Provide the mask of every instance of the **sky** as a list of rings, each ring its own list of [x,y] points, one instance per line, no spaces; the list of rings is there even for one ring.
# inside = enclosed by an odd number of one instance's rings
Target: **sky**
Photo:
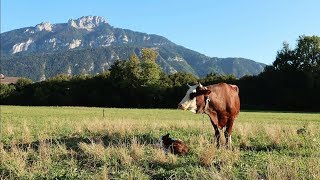
[[[108,0],[20,0],[1,0],[1,33],[20,28],[34,26],[42,22],[59,23],[65,23],[70,19],[76,19],[83,16],[91,15],[104,17],[110,25],[119,28],[129,29],[150,34],[155,34],[163,36],[173,42],[211,57],[218,57],[222,58],[231,57],[240,57],[250,59],[267,64],[271,64],[275,59],[278,50],[282,48],[283,42],[288,42],[291,48],[295,47],[296,41],[300,35],[315,35],[320,36],[320,0],[266,0],[262,1],[256,0],[143,0]]]

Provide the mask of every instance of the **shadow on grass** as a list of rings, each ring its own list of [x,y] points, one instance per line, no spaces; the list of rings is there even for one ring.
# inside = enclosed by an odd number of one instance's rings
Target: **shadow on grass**
[[[239,147],[241,151],[251,151],[262,152],[279,151],[286,149],[287,149],[287,148],[272,144],[267,145],[263,145],[249,146],[241,144],[240,143]]]
[[[34,149],[32,150],[38,151],[42,143],[43,144],[47,144],[55,146],[56,145],[65,145],[68,150],[73,150],[77,151],[80,150],[79,144],[82,143],[90,144],[95,143],[102,143],[105,147],[112,146],[125,145],[129,145],[131,144],[133,139],[134,139],[140,143],[145,144],[153,144],[157,142],[158,138],[155,137],[149,133],[144,134],[130,135],[122,135],[119,133],[112,133],[114,134],[103,135],[88,137],[81,137],[83,136],[75,137],[64,137],[57,139],[47,139],[39,141],[39,140],[29,143],[10,145],[4,145],[4,150],[9,151],[10,151],[14,148],[18,148],[23,150]]]
[[[52,147],[59,146],[61,145],[66,147],[67,150],[71,150],[77,153],[73,155],[73,158],[76,158],[79,164],[79,166],[84,168],[92,172],[96,171],[98,167],[102,167],[103,163],[102,161],[93,159],[80,148],[80,143],[91,144],[95,143],[97,144],[101,144],[106,147],[115,146],[131,146],[133,139],[137,141],[142,144],[153,144],[157,142],[158,138],[154,137],[151,133],[141,134],[137,134],[125,135],[118,133],[114,133],[112,134],[102,134],[94,136],[84,137],[86,136],[70,137],[64,137],[56,139],[51,139],[39,140],[29,143],[21,144],[5,145],[3,146],[4,150],[8,152],[13,151],[16,149],[24,151],[28,151],[32,150],[36,152],[40,152],[41,146],[46,146],[48,145]],[[63,159],[67,159],[70,157],[64,156]],[[32,165],[32,160],[30,162]]]

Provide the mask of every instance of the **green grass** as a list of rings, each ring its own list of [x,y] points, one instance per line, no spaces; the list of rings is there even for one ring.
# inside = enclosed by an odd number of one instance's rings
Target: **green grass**
[[[188,111],[156,109],[123,109],[72,107],[36,107],[0,106],[1,110],[0,172],[0,179],[126,179],[250,179],[320,179],[320,113],[241,112],[236,120],[232,136],[233,146],[232,150],[223,148],[217,149],[213,143],[213,130],[207,116],[203,124],[203,116],[194,114]],[[174,137],[179,138],[186,142],[189,148],[189,153],[185,156],[178,156],[164,153],[157,145],[159,137],[169,132]]]

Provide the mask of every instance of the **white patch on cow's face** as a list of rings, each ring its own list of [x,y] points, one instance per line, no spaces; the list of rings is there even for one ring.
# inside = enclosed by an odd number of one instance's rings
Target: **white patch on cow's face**
[[[194,92],[196,92],[196,88],[200,85],[198,83],[197,85],[191,86],[190,87],[188,91],[187,91],[185,96],[181,101],[178,106],[179,109],[185,110],[189,110],[193,112],[194,113],[196,113],[197,108],[196,103],[196,98],[190,99],[190,94]]]

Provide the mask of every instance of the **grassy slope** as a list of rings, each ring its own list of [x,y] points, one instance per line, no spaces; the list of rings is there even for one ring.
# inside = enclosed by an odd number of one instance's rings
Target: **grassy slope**
[[[171,110],[111,109],[105,109],[105,118],[101,108],[63,107],[31,107],[1,106],[1,132],[0,155],[0,178],[70,178],[75,179],[92,178],[96,179],[117,178],[161,179],[166,178],[193,179],[197,178],[212,179],[262,179],[295,179],[300,178],[315,179],[320,177],[320,114],[294,113],[253,112],[242,112],[235,122],[233,136],[233,150],[218,149],[212,144],[213,136],[212,128],[206,116],[203,124],[202,115],[196,115],[185,111]],[[182,157],[164,153],[156,145],[158,138],[168,132],[174,137],[184,140],[189,146],[189,155]]]

